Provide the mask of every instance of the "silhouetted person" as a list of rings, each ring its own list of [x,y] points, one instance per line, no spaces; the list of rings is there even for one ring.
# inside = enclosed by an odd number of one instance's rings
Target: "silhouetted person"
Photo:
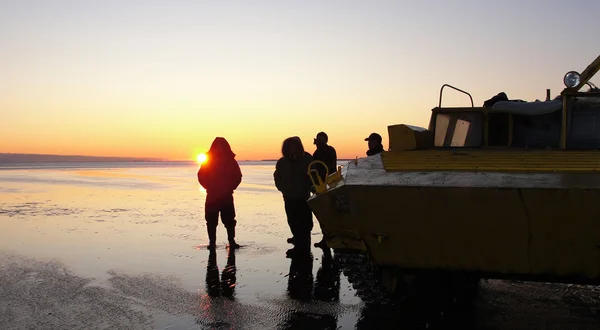
[[[203,186],[206,191],[205,212],[209,242],[208,249],[214,249],[216,241],[216,231],[218,223],[219,213],[222,221],[227,230],[229,246],[233,248],[239,248],[239,246],[235,241],[236,216],[233,195],[234,190],[238,187],[242,179],[242,173],[229,144],[225,138],[217,137],[213,142],[208,153],[208,158],[206,163],[202,165],[198,172],[198,181]]]
[[[316,145],[316,149],[313,154],[313,159],[321,161],[325,163],[327,167],[327,170],[330,175],[337,171],[337,156],[335,148],[329,145],[328,144],[328,135],[324,132],[319,132],[314,140],[314,144]],[[322,180],[325,181],[325,170],[320,164],[315,166],[317,169]]]
[[[282,193],[283,197],[288,224],[293,236],[287,240],[289,243],[293,243],[296,247],[287,251],[288,256],[296,251],[303,250],[310,250],[310,234],[313,227],[312,211],[307,203],[312,187],[312,183],[308,174],[308,167],[312,160],[312,156],[305,151],[300,138],[296,137],[291,137],[284,140],[282,147],[282,157],[277,161],[274,173],[274,179],[277,189]]]
[[[314,290],[314,296],[315,300],[330,302],[339,301],[340,289],[340,283],[341,270],[338,264],[334,262],[331,253],[330,249],[324,249],[322,260],[322,264],[320,268],[317,272]]]
[[[235,249],[229,248],[228,253],[227,263],[221,274],[221,280],[219,280],[219,271],[216,259],[216,251],[213,249],[210,250],[207,264],[206,275],[206,290],[209,296],[214,297],[219,297],[221,296],[229,298],[233,298],[235,293],[236,279]]]
[[[365,141],[368,141],[368,151],[366,152],[367,156],[371,156],[383,152],[384,150],[382,143],[382,138],[379,134],[375,133],[370,133],[369,137],[365,138]]]
[[[326,174],[331,175],[337,171],[337,157],[336,150],[332,146],[328,145],[328,135],[324,132],[319,132],[314,140],[314,144],[316,145],[316,149],[313,155],[313,159],[321,161],[325,163],[328,169],[325,169],[323,165],[318,163],[314,166],[323,182],[326,182]],[[314,247],[327,248],[325,235],[322,240],[314,244]]]

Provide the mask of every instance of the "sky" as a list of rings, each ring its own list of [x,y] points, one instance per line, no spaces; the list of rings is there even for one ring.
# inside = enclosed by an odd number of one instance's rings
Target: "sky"
[[[314,151],[313,138],[320,130],[327,133],[340,158],[364,157],[367,147],[364,138],[374,131],[382,135],[387,149],[387,125],[406,124],[427,127],[432,108],[437,107],[440,88],[446,82],[471,93],[476,106],[503,90],[511,99],[544,100],[547,87],[555,97],[563,89],[562,76],[572,69],[580,72],[600,54],[598,41],[600,1],[509,0],[503,1],[384,1],[328,0],[220,1],[23,0],[1,0],[0,11],[0,152],[164,158],[176,160],[194,160],[197,154],[206,151],[216,136],[226,137],[240,160],[279,158],[281,142],[288,136],[300,136],[308,152]],[[470,105],[467,96],[445,90],[443,106]]]

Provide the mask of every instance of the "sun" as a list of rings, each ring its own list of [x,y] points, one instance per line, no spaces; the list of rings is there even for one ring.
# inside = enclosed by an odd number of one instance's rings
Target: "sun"
[[[197,155],[196,159],[199,164],[203,164],[204,163],[208,160],[208,156],[204,153],[202,153]]]

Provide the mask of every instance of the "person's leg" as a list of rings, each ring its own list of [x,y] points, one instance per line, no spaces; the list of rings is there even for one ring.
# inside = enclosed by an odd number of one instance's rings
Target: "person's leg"
[[[314,246],[320,248],[324,249],[328,248],[326,240],[327,238],[325,233],[323,231],[322,233],[322,239],[318,242],[314,243]]]
[[[219,211],[220,211],[219,207],[218,202],[213,195],[207,194],[205,202],[205,217],[209,242],[208,248],[213,250],[216,246],[216,232],[218,223]]]
[[[235,228],[237,223],[236,218],[235,206],[232,199],[231,201],[227,201],[229,202],[221,207],[221,220],[227,230],[229,246],[232,248],[236,249],[240,247],[235,240]]]
[[[298,238],[296,238],[296,247],[306,250],[310,250],[311,232],[313,227],[312,211],[305,200],[300,200],[295,203],[295,207],[297,218],[297,226]]]
[[[295,243],[296,229],[296,211],[294,205],[294,201],[284,199],[284,203],[285,209],[288,225],[292,234],[292,237],[288,238],[287,241],[288,243],[293,244]]]
[[[217,230],[219,211],[217,210],[218,211],[207,209],[205,212],[205,217],[208,237],[209,239],[209,243],[208,248],[210,249],[214,249],[216,245],[216,228]]]

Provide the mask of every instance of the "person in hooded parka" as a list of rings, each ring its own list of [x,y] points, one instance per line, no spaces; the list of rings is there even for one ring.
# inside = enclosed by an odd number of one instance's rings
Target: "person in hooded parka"
[[[207,161],[200,168],[197,174],[198,180],[201,186],[206,190],[205,211],[205,216],[209,241],[208,249],[214,249],[216,242],[216,231],[218,223],[219,213],[222,222],[226,228],[228,237],[229,246],[234,249],[240,247],[235,240],[236,215],[233,194],[241,182],[242,178],[242,174],[239,165],[235,159],[235,155],[226,139],[222,137],[217,137],[213,142],[207,154]]]

